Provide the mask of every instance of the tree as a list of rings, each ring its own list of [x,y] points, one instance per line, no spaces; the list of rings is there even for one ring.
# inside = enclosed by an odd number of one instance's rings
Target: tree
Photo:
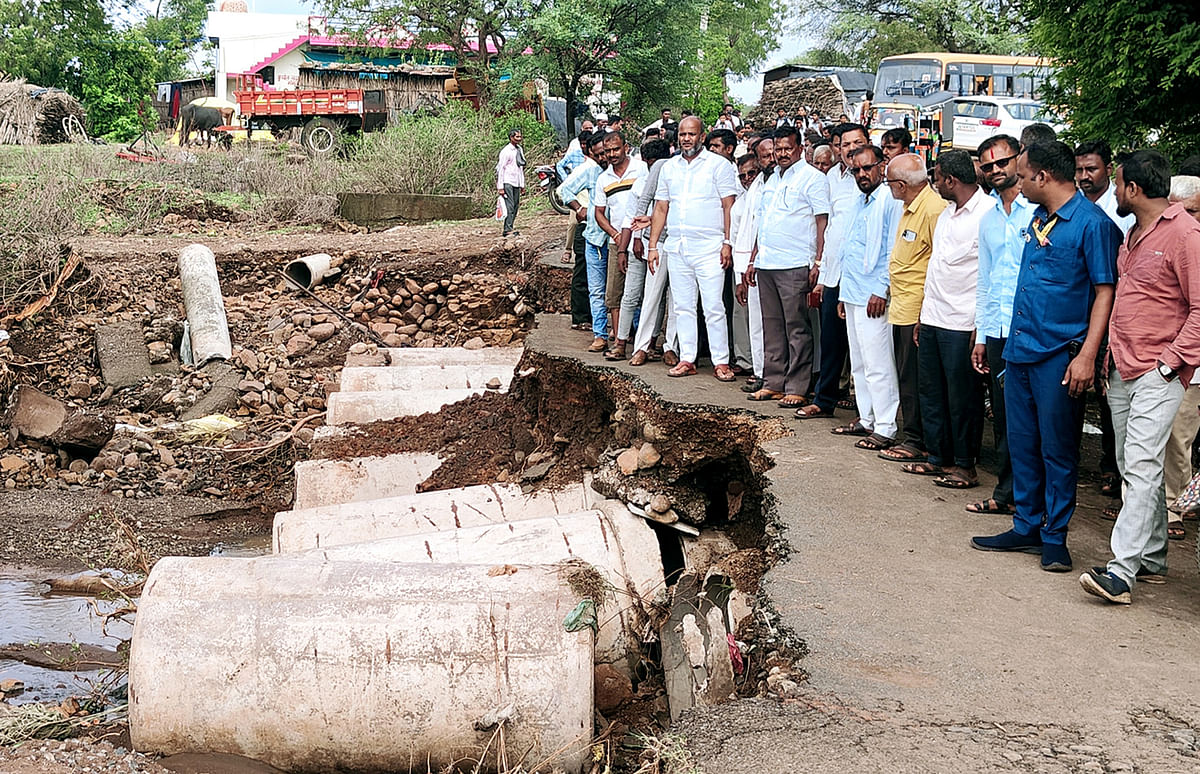
[[[212,5],[212,0],[161,0],[154,14],[147,17],[139,26],[145,37],[155,50],[155,63],[152,81],[159,82],[179,80],[191,74],[187,67],[193,55],[201,45],[205,45],[202,36],[208,12]]]
[[[154,84],[153,74],[156,63],[155,50],[139,29],[133,29],[122,32],[112,32],[105,40],[97,40],[85,48],[80,57],[81,82],[80,97],[88,111],[88,120],[93,134],[112,137],[121,141],[132,139],[144,130],[142,107]],[[152,120],[157,122],[157,113]]]
[[[109,28],[104,9],[99,0],[7,0],[0,3],[0,72],[41,86],[62,88],[79,97],[80,77],[78,56],[88,45],[88,41],[107,36]]]
[[[1066,7],[1047,0],[1029,0],[1029,10],[1036,21],[1031,35],[1038,53],[1054,59],[1060,68],[1048,90],[1050,102],[1065,110],[1070,122],[1069,136],[1078,139],[1105,138],[1115,148],[1135,148],[1153,140],[1160,148],[1183,155],[1196,150],[1200,127],[1200,7],[1192,2],[1173,0],[1078,0]]]

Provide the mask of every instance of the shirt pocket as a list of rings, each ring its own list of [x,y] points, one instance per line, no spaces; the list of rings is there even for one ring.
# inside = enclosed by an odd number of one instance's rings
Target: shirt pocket
[[[1073,247],[1059,247],[1052,244],[1037,250],[1036,261],[1041,264],[1041,269],[1038,279],[1049,285],[1062,287],[1074,285],[1077,280],[1077,275],[1082,271],[1082,264],[1078,249]]]

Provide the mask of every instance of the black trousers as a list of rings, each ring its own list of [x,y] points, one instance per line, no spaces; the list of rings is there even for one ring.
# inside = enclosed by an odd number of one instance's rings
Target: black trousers
[[[845,320],[838,316],[839,287],[826,287],[823,292],[820,310],[821,329],[820,348],[820,372],[815,391],[814,403],[823,411],[834,411],[837,402],[842,396],[840,381],[848,359],[849,349]]]
[[[571,246],[574,259],[571,284],[570,303],[572,324],[591,324],[590,302],[588,293],[587,272],[585,257],[585,244],[583,224],[576,223],[572,231],[574,235]]]
[[[955,331],[924,324],[920,327],[918,353],[922,421],[929,461],[932,465],[970,467],[976,464],[981,443],[983,410],[979,379],[971,364],[972,334],[968,331]]]
[[[507,210],[507,214],[503,224],[503,235],[507,235],[511,233],[520,203],[521,191],[519,187],[508,184],[504,184],[504,197]]]
[[[999,463],[998,480],[993,492],[993,498],[998,504],[1013,505],[1013,474],[1007,439],[1007,418],[1002,374],[1006,372],[1006,363],[1002,355],[1007,339],[987,337],[985,346],[992,394],[993,430],[997,455]]]
[[[913,337],[914,325],[893,325],[893,344],[899,384],[902,441],[906,446],[922,451],[926,448],[920,408],[920,391],[918,357],[918,349]]]

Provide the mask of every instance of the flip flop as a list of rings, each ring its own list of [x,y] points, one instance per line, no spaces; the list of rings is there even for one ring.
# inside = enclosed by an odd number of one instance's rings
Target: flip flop
[[[795,417],[799,419],[827,418],[831,418],[835,416],[835,412],[825,410],[814,404],[810,404],[795,411]]]
[[[906,443],[902,443],[882,451],[877,456],[882,459],[889,461],[902,462],[922,462],[927,459],[927,455]]]
[[[753,378],[740,388],[744,393],[753,393],[762,389],[764,384],[762,379]]]
[[[965,508],[966,512],[977,514],[990,514],[1011,515],[1015,512],[1013,506],[1000,503],[993,498],[989,498],[984,500],[968,504]]]
[[[729,366],[723,364],[714,367],[714,374],[715,378],[722,382],[732,382],[736,380],[737,376]]]
[[[978,480],[972,480],[958,473],[951,473],[934,478],[933,483],[939,487],[955,489],[966,489],[973,488],[979,485]]]
[[[1116,507],[1102,509],[1100,515],[1101,518],[1108,521],[1116,521],[1119,515],[1121,509],[1121,505]]]
[[[808,401],[805,397],[796,395],[787,395],[776,404],[781,408],[786,408],[795,409],[800,408],[808,404]]]
[[[747,395],[747,400],[757,402],[762,402],[778,400],[784,397],[783,393],[763,388]]]
[[[684,361],[680,361],[667,372],[668,376],[675,377],[683,377],[697,374],[697,370],[694,364]]]
[[[850,436],[858,436],[865,437],[870,435],[871,431],[865,428],[857,419],[855,422],[845,425],[836,427],[830,430],[831,434]]]
[[[946,472],[941,468],[931,464],[926,461],[907,463],[901,466],[901,470],[906,473],[923,476],[943,476]]]
[[[879,451],[890,448],[897,443],[892,439],[876,433],[871,434],[855,443],[855,447],[862,449]]]
[[[851,398],[844,398],[837,401],[836,407],[845,410],[855,410],[858,408],[855,400]]]

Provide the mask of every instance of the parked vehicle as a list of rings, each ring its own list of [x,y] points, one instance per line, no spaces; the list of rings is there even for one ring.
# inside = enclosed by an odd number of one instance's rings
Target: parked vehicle
[[[560,214],[569,214],[571,211],[558,195],[557,190],[563,181],[555,165],[544,165],[536,168],[535,172],[539,186],[547,195],[552,208]]]
[[[382,90],[342,89],[302,89],[286,90],[264,89],[257,78],[247,78],[235,93],[239,113],[246,122],[248,138],[256,124],[265,125],[277,136],[297,127],[301,129],[300,141],[303,148],[312,155],[324,155],[336,150],[340,132],[354,133],[385,128],[388,116]]]
[[[954,98],[952,107],[953,127],[950,142],[951,147],[975,152],[984,140],[999,133],[1018,137],[1026,126],[1039,122],[1047,123],[1059,130],[1063,126],[1052,117],[1046,114],[1043,104],[1035,100],[1005,97],[974,96]]]

